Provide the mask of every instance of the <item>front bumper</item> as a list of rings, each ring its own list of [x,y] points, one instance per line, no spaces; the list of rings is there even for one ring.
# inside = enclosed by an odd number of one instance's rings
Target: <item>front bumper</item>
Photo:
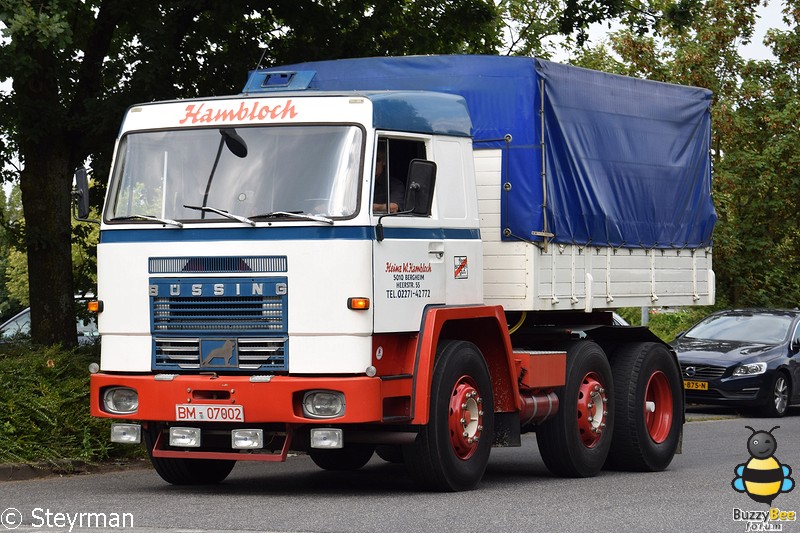
[[[757,376],[734,378],[730,377],[713,379],[708,381],[708,390],[685,390],[686,403],[695,403],[717,405],[726,405],[746,407],[756,407],[764,404],[770,399],[765,384],[769,379],[769,374],[762,374]]]
[[[411,380],[384,380],[362,376],[332,378],[328,377],[262,376],[252,380],[250,376],[183,375],[163,376],[97,373],[91,376],[91,414],[96,417],[130,420],[169,422],[179,422],[178,406],[196,405],[225,406],[241,406],[243,410],[243,424],[283,423],[288,424],[341,424],[382,422],[386,416],[383,407],[386,399],[401,399],[399,403],[411,404]],[[343,393],[345,400],[344,415],[333,418],[311,418],[303,415],[302,400],[305,392],[315,390],[337,391]],[[108,387],[127,387],[137,391],[139,399],[138,409],[129,415],[104,411],[102,396]],[[389,413],[396,422],[397,412]],[[396,406],[397,402],[387,402]]]

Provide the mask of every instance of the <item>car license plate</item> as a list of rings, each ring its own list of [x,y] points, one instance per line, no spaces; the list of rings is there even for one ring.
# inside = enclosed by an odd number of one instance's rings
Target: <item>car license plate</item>
[[[684,380],[684,388],[688,390],[708,390],[708,382],[698,381]]]
[[[243,406],[239,405],[202,405],[180,404],[176,406],[176,420],[181,421],[222,421],[245,422]]]

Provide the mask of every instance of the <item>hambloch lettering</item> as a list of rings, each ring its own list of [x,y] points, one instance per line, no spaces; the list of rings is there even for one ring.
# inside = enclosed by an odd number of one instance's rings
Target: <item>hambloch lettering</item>
[[[70,533],[74,528],[87,529],[121,529],[134,527],[133,513],[99,512],[81,512],[77,513],[57,512],[42,508],[34,508],[31,513],[32,518],[31,527],[36,528],[67,528]]]

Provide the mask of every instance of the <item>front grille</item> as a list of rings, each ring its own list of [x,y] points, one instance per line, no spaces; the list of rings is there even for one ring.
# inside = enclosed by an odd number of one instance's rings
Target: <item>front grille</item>
[[[152,303],[153,311],[153,329],[155,333],[186,331],[285,331],[284,298],[277,296],[250,296],[248,297],[197,297],[176,297],[154,298]]]
[[[690,363],[682,363],[680,364],[682,376],[685,379],[702,380],[712,380],[720,377],[726,372],[726,367],[718,366],[697,365]],[[686,374],[688,368],[694,368],[694,374],[690,376]]]
[[[215,370],[270,370],[274,371],[287,370],[286,349],[289,337],[283,336],[272,338],[251,338],[217,339],[211,340],[233,342],[235,347],[235,356],[232,361],[225,361],[203,360],[201,347],[203,341],[199,338],[178,338],[158,337],[154,338],[154,354],[156,367],[163,370],[167,368],[187,370],[202,369]]]
[[[288,371],[287,282],[285,277],[267,278],[150,278],[151,332],[153,339],[153,369],[158,371],[173,370],[229,371],[253,370],[260,371]]]
[[[156,364],[177,364],[184,368],[199,368],[200,364],[200,338],[154,338]]]
[[[238,339],[239,355],[239,368],[248,369],[260,369],[266,366],[273,367],[283,363],[285,359],[285,349],[288,337],[282,337],[280,338],[244,338]]]

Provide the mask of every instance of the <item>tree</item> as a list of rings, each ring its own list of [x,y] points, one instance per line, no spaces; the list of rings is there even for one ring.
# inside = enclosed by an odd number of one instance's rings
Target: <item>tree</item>
[[[98,175],[108,167],[118,121],[127,106],[137,101],[232,93],[242,88],[248,70],[256,66],[262,48],[268,49],[262,64],[352,56],[416,53],[492,52],[499,43],[499,18],[490,0],[454,0],[448,1],[276,0],[271,2],[194,0],[163,2],[140,2],[132,0],[0,0],[0,22],[5,25],[4,40],[0,46],[0,79],[13,79],[13,92],[0,100],[0,133],[4,162],[13,150],[20,161],[19,181],[22,194],[28,263],[33,341],[42,344],[75,345],[73,310],[74,281],[71,264],[70,195],[72,170],[91,156]]]

